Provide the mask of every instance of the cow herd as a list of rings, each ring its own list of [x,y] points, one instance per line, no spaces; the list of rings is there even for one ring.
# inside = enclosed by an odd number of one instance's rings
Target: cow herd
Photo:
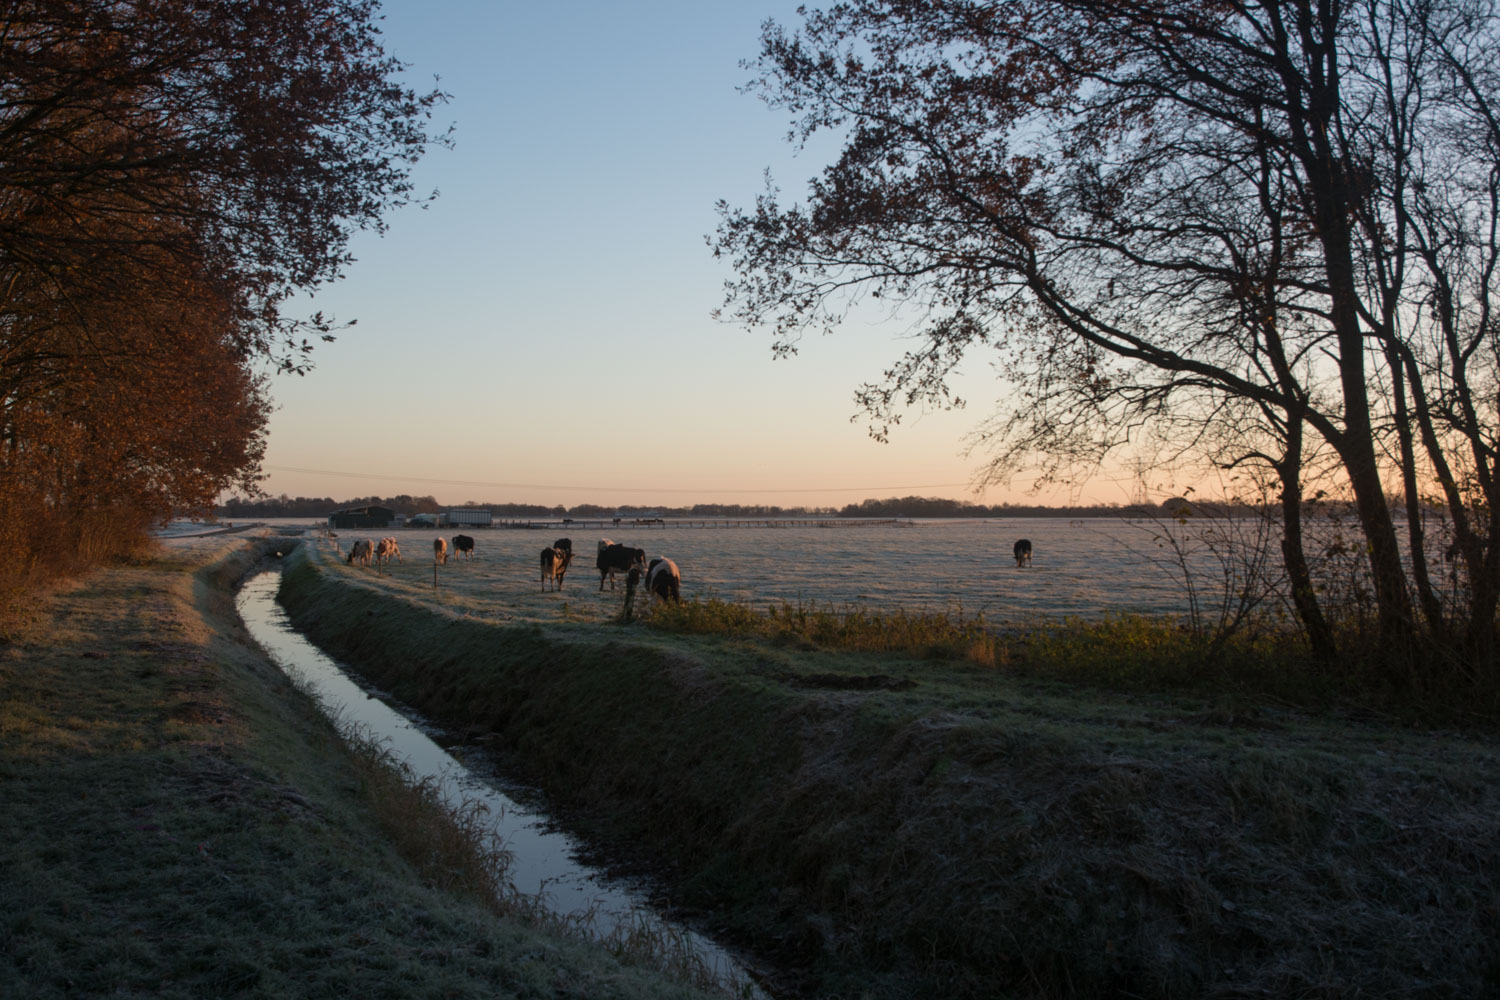
[[[616,588],[616,574],[625,574],[627,578],[627,604],[640,581],[644,580],[648,592],[665,601],[680,602],[681,580],[679,568],[672,559],[661,557],[648,560],[644,549],[627,546],[603,537],[597,543],[596,568],[600,575],[599,591],[603,591],[607,581],[611,590]],[[566,537],[555,540],[551,546],[541,550],[539,560],[541,588],[543,592],[561,591],[564,579],[573,559],[572,539]],[[373,561],[382,571],[392,557],[402,562],[397,539],[387,536],[374,545],[368,538],[353,542],[346,563],[368,566]],[[455,535],[452,540],[452,556],[472,560],[475,548],[475,538],[465,535]],[[1018,567],[1029,567],[1032,562],[1032,544],[1027,538],[1014,542],[1013,555]],[[445,565],[449,557],[449,541],[438,536],[433,543],[435,564]]]
[[[637,582],[644,579],[647,591],[666,601],[681,601],[681,580],[679,568],[673,560],[659,557],[647,560],[645,550],[616,543],[609,539],[600,539],[597,546],[596,567],[600,575],[599,591],[604,591],[606,581],[612,591],[616,585],[616,573],[630,576],[627,595],[633,594]],[[559,537],[551,546],[541,550],[539,560],[541,588],[544,592],[560,591],[573,558],[572,539]],[[374,562],[378,569],[386,566],[392,557],[403,562],[396,538],[387,536],[376,543],[364,538],[354,542],[346,558],[346,563],[367,566]],[[450,556],[470,560],[474,557],[475,538],[465,535],[455,535],[451,541],[440,536],[433,540],[434,564],[446,565]]]

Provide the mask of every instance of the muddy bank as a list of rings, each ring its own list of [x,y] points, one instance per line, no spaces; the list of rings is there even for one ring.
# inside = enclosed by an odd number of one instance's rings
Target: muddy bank
[[[1492,987],[1499,964],[1500,761],[1492,744],[1458,735],[1416,733],[1274,710],[1104,696],[1017,681],[971,666],[662,637],[637,627],[580,629],[473,619],[351,575],[312,552],[289,565],[283,595],[297,625],[333,654],[428,714],[487,738],[517,761],[590,835],[668,870],[678,899],[790,970],[789,983],[811,995],[1057,996],[1474,995]]]

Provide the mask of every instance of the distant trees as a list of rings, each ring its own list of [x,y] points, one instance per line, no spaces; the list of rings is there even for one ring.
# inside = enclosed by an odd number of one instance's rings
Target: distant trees
[[[224,501],[213,511],[220,517],[237,519],[302,517],[309,518],[322,518],[335,511],[365,506],[381,506],[407,517],[420,513],[435,513],[447,509],[430,496],[415,497],[404,494],[392,497],[369,496],[337,501],[330,497],[316,498],[282,496],[253,498],[234,496]]]
[[[903,498],[867,499],[858,504],[847,504],[838,514],[842,517],[922,517],[926,518],[941,517],[988,516],[991,508],[952,499],[910,496]]]
[[[844,136],[842,154],[811,184],[806,203],[786,206],[772,189],[750,211],[724,208],[715,249],[737,268],[725,313],[748,324],[772,323],[782,353],[807,329],[831,329],[854,304],[913,310],[919,345],[858,396],[882,436],[906,404],[948,404],[949,376],[972,350],[991,350],[1017,390],[985,431],[996,450],[992,476],[1033,461],[1047,470],[1097,458],[1147,429],[1227,465],[1260,467],[1278,483],[1286,532],[1282,548],[1303,622],[1317,654],[1331,659],[1337,642],[1305,560],[1301,515],[1309,475],[1353,499],[1365,545],[1381,661],[1414,677],[1439,669],[1489,684],[1498,679],[1495,619],[1500,588],[1500,327],[1493,311],[1500,228],[1500,19],[1490,0],[1363,0],[1215,5],[1097,0],[855,0],[808,15],[798,35],[771,25],[763,37],[758,87],[768,102],[793,112],[802,137],[829,130]],[[1424,514],[1436,504],[1446,525],[1441,546],[1462,570],[1460,584],[1439,592]],[[1404,502],[1403,540],[1392,517],[1387,486]]]
[[[135,540],[146,527],[181,509],[206,509],[226,487],[254,488],[268,408],[264,368],[304,371],[313,340],[329,335],[328,320],[284,315],[287,299],[336,278],[348,261],[347,240],[359,229],[380,229],[383,213],[412,199],[408,169],[433,138],[427,124],[441,93],[418,94],[396,82],[401,66],[380,47],[374,0],[13,0],[0,8],[0,288],[0,535],[12,570],[43,550],[100,557]]]

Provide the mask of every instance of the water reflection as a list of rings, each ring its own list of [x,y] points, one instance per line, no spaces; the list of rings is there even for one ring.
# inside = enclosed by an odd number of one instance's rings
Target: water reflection
[[[300,678],[314,689],[330,715],[387,743],[395,756],[409,765],[418,778],[440,778],[446,799],[452,804],[477,800],[487,806],[495,830],[514,858],[508,874],[517,891],[530,895],[542,894],[549,909],[566,916],[589,917],[598,933],[606,934],[621,926],[656,925],[687,942],[723,982],[749,983],[745,970],[717,945],[693,931],[653,914],[644,896],[573,860],[578,848],[572,837],[548,827],[548,817],[511,799],[449,754],[408,718],[365,691],[332,660],[296,632],[276,598],[281,572],[271,569],[247,580],[238,598],[238,609],[251,635],[283,670]],[[753,996],[766,997],[751,986]]]

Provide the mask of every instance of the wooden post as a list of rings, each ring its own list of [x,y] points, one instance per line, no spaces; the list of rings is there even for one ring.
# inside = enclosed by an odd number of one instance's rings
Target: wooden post
[[[641,577],[640,569],[631,568],[627,576],[624,609],[624,620],[627,624],[632,621],[634,595]]]

